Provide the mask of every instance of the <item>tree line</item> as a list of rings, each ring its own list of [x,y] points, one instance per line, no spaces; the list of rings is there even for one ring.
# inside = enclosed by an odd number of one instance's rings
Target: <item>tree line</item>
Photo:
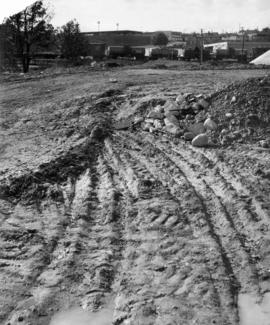
[[[74,63],[79,56],[86,56],[88,44],[86,39],[80,32],[80,28],[79,24],[75,19],[68,22],[63,26],[59,28],[55,28],[50,23],[52,15],[42,0],[35,2],[21,11],[5,19],[2,25],[0,25],[0,62],[0,67],[6,65],[15,67],[19,59],[24,73],[28,72],[31,60],[34,53],[48,51],[61,53],[61,57],[69,60]],[[165,34],[159,33],[153,38],[154,44],[166,45],[168,40]]]
[[[55,28],[50,23],[52,16],[42,0],[35,2],[21,11],[5,19],[2,25],[0,25],[1,31],[1,41],[0,48],[2,53],[1,58],[1,65],[15,66],[18,59],[21,63],[23,72],[25,73],[29,71],[30,63],[34,53],[41,51],[48,51],[52,50],[61,53],[61,57],[74,61],[79,55],[85,55],[87,44],[86,40],[80,32],[79,24],[75,19],[68,22],[60,28]]]

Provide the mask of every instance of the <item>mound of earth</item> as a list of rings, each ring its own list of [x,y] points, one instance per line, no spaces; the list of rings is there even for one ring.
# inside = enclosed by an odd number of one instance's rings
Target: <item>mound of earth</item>
[[[253,98],[260,108],[263,97],[267,106],[267,96],[263,92],[269,83],[267,78],[235,84],[211,96],[207,96],[221,80],[224,84],[252,76],[246,72],[215,74],[211,72],[191,72],[183,74],[161,70],[139,72],[118,70],[108,74],[103,72],[68,74],[18,82],[6,82],[0,89],[2,121],[0,121],[0,255],[0,325],[40,325],[81,324],[132,325],[211,324],[228,325],[269,324],[270,298],[270,218],[270,170],[269,151],[253,145],[221,146],[194,147],[187,137],[204,132],[217,141],[224,127],[230,135],[237,129],[233,123],[230,130],[227,112],[236,120],[254,111],[246,109],[240,99]],[[267,124],[258,123],[258,129],[266,132]],[[256,129],[248,124],[242,128],[249,130]],[[110,79],[120,81],[112,87]],[[267,113],[259,115],[262,120]],[[209,121],[209,114],[214,117]]]
[[[211,100],[211,107],[209,111],[212,117],[218,124],[218,128],[216,134],[220,139],[222,144],[227,144],[235,142],[244,143],[263,141],[269,142],[270,132],[270,104],[269,100],[270,92],[270,76],[262,78],[254,78],[244,81],[232,84],[220,91],[212,95]]]

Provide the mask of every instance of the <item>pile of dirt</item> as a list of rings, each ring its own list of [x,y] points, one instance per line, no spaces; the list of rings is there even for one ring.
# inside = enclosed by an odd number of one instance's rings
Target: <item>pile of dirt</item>
[[[252,78],[242,82],[234,83],[223,89],[208,96],[202,94],[186,93],[181,93],[176,97],[166,98],[165,94],[162,101],[144,100],[144,105],[139,105],[141,100],[134,104],[132,109],[133,115],[119,122],[115,128],[118,129],[129,129],[132,125],[151,133],[166,133],[170,136],[177,137],[181,137],[187,141],[193,141],[198,135],[200,139],[198,146],[202,147],[209,146],[227,146],[236,143],[256,143],[260,146],[266,148],[270,148],[270,103],[269,99],[270,91],[270,75],[262,78]]]
[[[209,110],[210,115],[217,123],[218,127],[214,135],[219,138],[221,144],[225,145],[237,142],[242,143],[252,143],[257,142],[264,147],[268,147],[270,139],[270,82],[270,77],[269,75],[263,78],[254,78],[241,82],[232,84],[211,96],[211,106]]]

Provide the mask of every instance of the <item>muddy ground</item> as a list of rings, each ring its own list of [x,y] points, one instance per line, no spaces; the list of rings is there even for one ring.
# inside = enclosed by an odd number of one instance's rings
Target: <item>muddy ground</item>
[[[269,305],[270,279],[270,207],[269,192],[270,174],[255,173],[262,165],[270,170],[269,149],[259,147],[255,144],[238,144],[232,147],[195,148],[181,139],[169,137],[165,134],[151,134],[140,129],[114,130],[114,122],[137,113],[143,115],[149,104],[153,106],[165,99],[174,99],[181,92],[209,94],[233,82],[266,75],[266,70],[197,71],[178,71],[162,69],[116,69],[55,74],[9,75],[1,76],[0,164],[0,324],[48,325],[57,312],[78,306],[93,312],[110,310],[102,324],[166,325],[217,324],[223,325],[248,324],[246,314],[253,308],[257,313],[260,304]]]

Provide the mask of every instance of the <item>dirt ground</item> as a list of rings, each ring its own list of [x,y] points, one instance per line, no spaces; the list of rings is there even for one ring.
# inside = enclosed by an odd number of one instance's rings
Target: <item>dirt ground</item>
[[[19,75],[5,75],[0,77],[0,106],[0,325],[48,325],[57,312],[77,307],[94,312],[111,311],[100,321],[86,323],[100,325],[173,325],[209,324],[230,325],[268,325],[261,317],[259,305],[270,306],[270,217],[270,172],[262,175],[255,171],[262,166],[270,171],[269,149],[259,147],[255,144],[239,144],[232,147],[196,148],[180,139],[138,130],[114,130],[114,122],[139,112],[142,116],[147,106],[169,98],[173,99],[182,92],[209,94],[233,82],[266,75],[266,70],[184,71],[160,69],[125,68],[99,71],[33,74],[28,76]],[[250,324],[247,315],[253,309],[256,320]],[[53,325],[69,324],[55,321]]]

